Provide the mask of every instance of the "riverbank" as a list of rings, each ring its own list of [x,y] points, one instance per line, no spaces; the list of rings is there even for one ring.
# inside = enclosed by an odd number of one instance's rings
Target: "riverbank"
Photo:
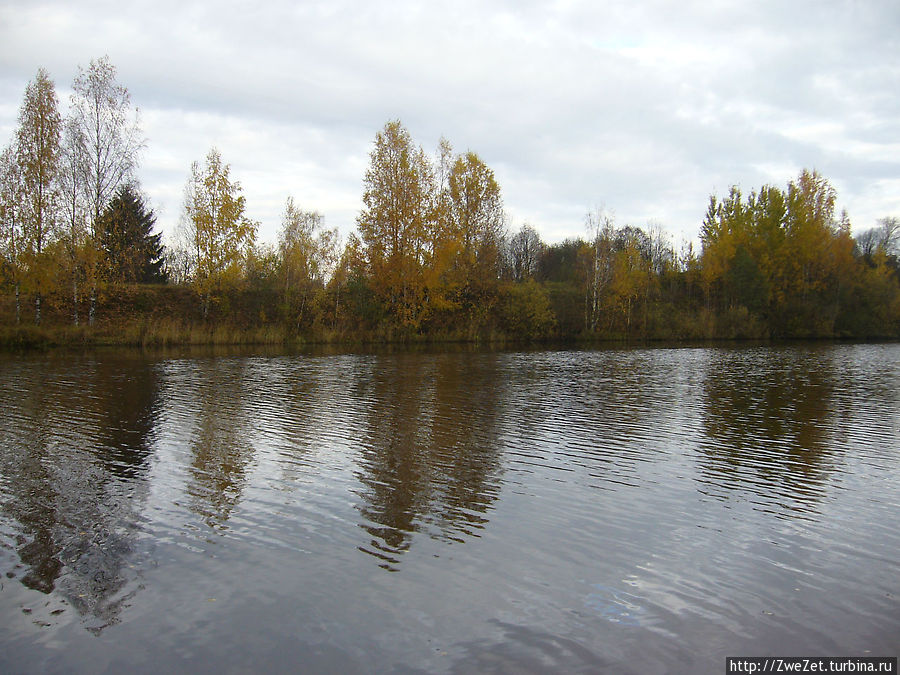
[[[592,332],[586,332],[578,311],[584,300],[551,285],[533,284],[524,291],[518,287],[491,300],[490,310],[435,314],[413,326],[396,326],[386,315],[353,307],[353,296],[314,298],[307,310],[296,313],[287,312],[277,293],[251,289],[235,290],[206,301],[194,288],[183,286],[130,285],[107,289],[98,295],[92,325],[87,325],[91,311],[88,299],[80,298],[77,305],[64,294],[47,294],[41,298],[40,324],[36,322],[35,299],[22,297],[17,315],[14,297],[0,296],[0,350],[18,350],[120,346],[146,348],[192,346],[265,346],[299,348],[315,345],[333,346],[463,344],[498,347],[533,344],[564,345],[592,345],[653,342],[690,343],[718,340],[825,339],[897,339],[900,325],[886,315],[878,321],[857,321],[849,331],[846,324],[800,322],[797,328],[785,334],[774,333],[767,318],[740,306],[717,311],[706,308],[701,302],[683,303],[651,301],[634,313],[631,325],[601,324]]]
[[[516,340],[498,336],[482,339],[462,339],[451,336],[419,336],[415,339],[388,339],[367,335],[355,339],[335,333],[301,337],[288,335],[284,330],[273,326],[243,329],[232,326],[198,326],[164,322],[152,325],[135,325],[122,332],[79,326],[49,328],[33,326],[8,327],[0,329],[0,351],[9,353],[116,348],[149,350],[234,348],[245,354],[246,349],[282,352],[298,350],[322,350],[326,353],[375,349],[412,351],[437,349],[468,350],[523,348],[573,348],[577,349],[650,345],[670,346],[708,346],[714,344],[738,344],[759,345],[800,342],[808,342],[812,338],[707,338],[685,339],[600,337],[571,339]],[[854,338],[822,337],[813,341],[894,341],[895,337],[873,338]]]

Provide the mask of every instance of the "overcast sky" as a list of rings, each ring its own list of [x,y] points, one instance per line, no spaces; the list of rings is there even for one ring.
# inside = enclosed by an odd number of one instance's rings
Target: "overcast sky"
[[[375,133],[397,117],[430,155],[444,135],[458,151],[474,150],[496,172],[513,229],[530,222],[549,243],[584,234],[584,213],[602,204],[615,214],[617,225],[657,223],[670,233],[677,247],[683,238],[696,238],[710,193],[724,194],[733,183],[747,191],[767,183],[783,186],[805,167],[818,169],[838,190],[839,208],[847,208],[856,231],[872,226],[878,217],[900,214],[900,1],[727,1],[708,0],[589,2],[367,2],[328,0],[321,2],[196,2],[192,1],[106,2],[0,0],[0,143],[10,143],[26,85],[41,66],[51,72],[64,109],[79,65],[107,54],[139,110],[147,142],[138,176],[165,232],[176,228],[191,164],[216,146],[243,187],[249,216],[261,222],[260,238],[274,242],[286,196],[324,215],[327,225],[350,233],[360,208],[364,176]]]

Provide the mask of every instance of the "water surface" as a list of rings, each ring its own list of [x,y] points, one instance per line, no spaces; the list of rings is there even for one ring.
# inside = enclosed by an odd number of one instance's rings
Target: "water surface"
[[[306,672],[723,672],[726,655],[896,655],[900,649],[900,345],[816,345],[812,346],[585,351],[172,357],[114,353],[0,358],[0,672],[235,672],[299,670]]]

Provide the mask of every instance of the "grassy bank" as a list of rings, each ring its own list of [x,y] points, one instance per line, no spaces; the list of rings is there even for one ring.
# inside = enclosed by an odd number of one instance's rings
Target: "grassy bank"
[[[205,301],[192,287],[135,285],[106,289],[98,295],[90,325],[91,304],[88,298],[80,297],[77,305],[65,294],[47,294],[41,298],[40,324],[36,322],[35,296],[21,298],[18,321],[13,296],[0,296],[0,350],[125,346],[145,348],[191,346],[270,346],[299,347],[310,345],[420,345],[454,343],[502,347],[536,343],[585,345],[663,341],[668,343],[716,340],[766,340],[772,338],[896,338],[898,324],[892,314],[870,324],[855,322],[866,330],[846,331],[810,321],[798,323],[799,328],[790,334],[773,334],[769,321],[743,307],[714,311],[697,302],[650,301],[629,314],[627,323],[609,313],[590,334],[584,331],[584,301],[573,289],[533,284],[516,286],[491,300],[490,311],[472,311],[431,315],[416,326],[397,326],[377,305],[363,303],[345,294],[339,303],[324,293],[302,313],[288,311],[274,291],[240,289]]]

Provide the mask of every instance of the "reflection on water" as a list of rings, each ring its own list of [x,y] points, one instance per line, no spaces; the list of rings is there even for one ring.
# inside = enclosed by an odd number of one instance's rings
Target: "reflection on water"
[[[779,504],[788,504],[792,512],[815,510],[840,448],[830,436],[829,423],[837,414],[834,390],[836,378],[831,349],[824,348],[799,354],[792,350],[767,350],[763,360],[757,351],[723,351],[713,355],[704,371],[702,404],[704,441],[699,450],[700,469],[698,478],[710,493],[725,496],[735,490],[753,492],[779,513]]]
[[[413,533],[423,530],[447,540],[461,542],[487,524],[486,512],[500,490],[495,475],[499,469],[497,370],[494,355],[460,363],[458,359],[406,357],[401,356],[375,360],[366,376],[355,381],[353,397],[369,402],[365,415],[365,435],[356,475],[363,488],[356,493],[364,500],[359,507],[364,519],[360,526],[373,538],[359,549],[380,559],[384,568],[396,571],[400,555],[410,547]]]
[[[428,672],[615,671],[719,670],[725,656],[743,653],[875,653],[896,648],[900,625],[897,506],[900,501],[900,346],[895,345],[622,350],[586,352],[147,356],[115,353],[0,358],[0,670],[191,670],[302,669],[313,672],[421,669]]]
[[[244,403],[245,392],[248,385],[245,373],[247,362],[243,360],[209,361],[192,364],[193,372],[180,384],[185,389],[179,396],[179,404],[194,414],[184,420],[192,426],[190,445],[191,456],[190,465],[191,480],[186,490],[192,499],[192,508],[211,529],[224,529],[232,511],[241,497],[249,464],[253,458],[254,450],[246,434],[257,424],[255,418]]]
[[[134,533],[140,526],[140,515],[158,410],[156,379],[153,364],[141,361],[92,360],[58,361],[51,359],[26,363],[6,362],[0,392],[5,413],[0,420],[0,468],[3,478],[3,533],[18,553],[19,562],[4,572],[7,578],[18,578],[24,586],[48,594],[57,591],[62,604],[50,611],[51,616],[62,614],[69,605],[86,617],[85,626],[97,631],[116,621],[128,593],[122,593],[134,575],[127,567],[133,552]]]

